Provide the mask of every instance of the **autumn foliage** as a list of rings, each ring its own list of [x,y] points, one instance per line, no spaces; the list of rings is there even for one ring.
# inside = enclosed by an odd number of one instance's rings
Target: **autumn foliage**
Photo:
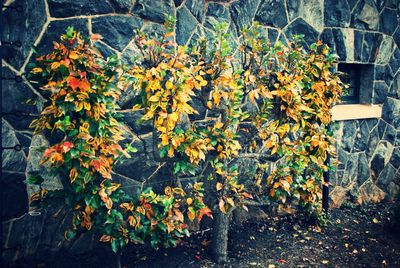
[[[66,238],[72,238],[83,230],[96,229],[101,234],[100,241],[110,242],[113,250],[117,251],[128,243],[143,243],[148,242],[155,247],[176,245],[177,240],[189,234],[184,214],[188,214],[190,220],[201,219],[204,214],[209,215],[210,211],[203,203],[201,182],[194,184],[189,195],[183,189],[166,187],[163,194],[155,194],[150,188],[134,196],[128,196],[112,178],[112,168],[115,162],[122,157],[130,157],[129,151],[134,152],[135,148],[122,148],[119,143],[123,138],[123,127],[118,117],[116,101],[127,84],[117,58],[113,57],[105,59],[93,49],[88,39],[84,39],[70,27],[59,43],[55,43],[53,52],[37,58],[36,62],[32,64],[31,79],[37,82],[44,91],[48,92],[50,102],[42,112],[40,117],[32,122],[31,126],[37,132],[49,132],[62,136],[61,141],[46,149],[43,155],[42,164],[49,163],[49,167],[60,177],[64,187],[62,191],[44,192],[45,197],[57,197],[72,208],[74,213],[72,228],[66,232]],[[33,200],[43,195],[35,194]]]
[[[64,185],[63,198],[74,210],[73,228],[66,234],[70,237],[80,230],[97,228],[101,233],[100,241],[111,243],[113,249],[117,251],[129,242],[138,243],[150,242],[154,247],[174,245],[179,238],[189,234],[186,222],[219,213],[228,216],[237,206],[246,209],[248,199],[268,199],[286,211],[296,208],[311,214],[320,212],[321,189],[323,182],[323,173],[330,168],[326,163],[327,155],[335,155],[334,139],[328,129],[333,105],[338,102],[344,86],[335,71],[335,58],[327,46],[318,41],[305,51],[298,37],[286,46],[280,43],[272,46],[264,36],[260,26],[254,25],[242,31],[237,45],[231,43],[224,24],[215,24],[216,35],[211,40],[199,39],[189,47],[176,45],[171,21],[167,21],[165,34],[157,37],[141,32],[136,33],[135,44],[138,53],[134,65],[121,67],[120,62],[115,56],[105,59],[93,49],[90,42],[71,29],[55,45],[52,53],[39,57],[32,67],[31,76],[48,95],[50,103],[32,124],[36,131],[62,132],[62,140],[44,151],[43,161],[61,177]],[[123,126],[118,115],[116,101],[124,90],[132,90],[135,97],[133,110],[141,110],[143,115],[139,123],[146,121],[153,123],[159,161],[173,162],[173,171],[176,176],[194,176],[198,182],[188,189],[166,187],[163,194],[156,194],[150,189],[133,196],[126,195],[119,184],[112,181],[112,167],[120,157],[129,157],[134,148],[122,148],[119,142],[123,139]],[[244,156],[256,160],[255,171],[241,179],[243,171],[237,161]],[[207,112],[207,122],[192,120],[198,112],[194,105],[195,100]],[[268,160],[272,158],[277,160],[276,168],[268,170]],[[242,133],[250,133],[251,139],[246,139]],[[203,182],[206,190],[203,198]]]

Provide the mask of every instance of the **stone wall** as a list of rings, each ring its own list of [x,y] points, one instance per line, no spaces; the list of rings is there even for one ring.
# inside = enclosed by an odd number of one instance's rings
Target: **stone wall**
[[[34,217],[28,214],[28,194],[33,190],[27,188],[24,182],[27,172],[34,171],[46,172],[38,163],[41,156],[40,150],[49,143],[44,136],[33,136],[28,128],[29,122],[41,111],[45,98],[22,76],[32,56],[31,48],[33,44],[41,54],[51,51],[52,41],[57,39],[67,26],[73,26],[85,34],[98,33],[105,38],[94,44],[106,56],[114,53],[127,62],[134,51],[132,43],[134,29],[159,30],[166,14],[177,17],[176,40],[179,44],[187,44],[200,36],[210,36],[214,34],[211,24],[215,21],[227,21],[234,41],[241,27],[253,21],[260,21],[272,44],[278,40],[286,43],[293,33],[305,35],[305,46],[321,38],[333,48],[342,62],[362,64],[369,67],[368,79],[364,81],[365,92],[361,92],[363,103],[383,104],[383,117],[378,119],[341,121],[334,124],[338,139],[337,144],[340,162],[337,171],[331,174],[333,186],[332,197],[333,204],[337,206],[347,199],[359,202],[380,201],[383,197],[392,198],[400,188],[400,29],[399,25],[400,2],[394,0],[187,0],[10,0],[2,2],[10,8],[3,8],[2,26],[2,147],[13,147],[18,144],[22,145],[22,150],[5,149],[2,153],[2,211],[3,233],[2,246],[8,259],[30,255],[44,248],[55,250],[65,244],[60,233],[68,216],[67,212],[59,213],[55,221],[49,213]],[[139,126],[135,123],[141,114],[127,111],[131,105],[130,96],[126,95],[121,101],[125,121],[130,129],[128,140],[139,149],[138,157],[133,158],[116,167],[114,176],[126,190],[133,190],[146,184],[151,185],[169,177],[169,168],[159,163],[152,153],[153,141],[151,126],[144,124]],[[47,187],[57,188],[61,187],[58,179],[49,177]],[[195,120],[206,120],[211,116],[200,110]],[[48,236],[55,231],[58,235]]]

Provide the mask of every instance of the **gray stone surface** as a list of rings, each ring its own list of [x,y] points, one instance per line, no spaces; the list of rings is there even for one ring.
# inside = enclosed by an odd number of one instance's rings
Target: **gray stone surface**
[[[110,3],[113,7],[116,12],[121,13],[126,13],[130,11],[130,10],[133,6],[135,2],[135,0],[109,0]]]
[[[60,18],[65,17],[69,17],[81,15],[89,15],[102,14],[113,13],[114,10],[109,2],[105,0],[99,0],[95,1],[89,0],[71,1],[69,0],[48,0],[49,7],[51,16]]]
[[[190,12],[186,7],[181,7],[183,8],[178,9],[177,14],[177,26],[176,24],[177,32],[176,39],[178,44],[183,45],[188,41],[192,33],[196,27],[196,20]]]
[[[392,52],[394,43],[392,38],[390,36],[384,35],[378,51],[378,53],[376,61],[377,64],[386,64],[389,62]]]
[[[103,38],[104,42],[119,51],[123,50],[134,36],[136,30],[141,28],[142,24],[142,20],[135,16],[107,16],[105,17],[100,17],[92,19],[92,32],[100,34]]]
[[[381,31],[389,35],[392,35],[396,29],[396,28],[398,25],[398,19],[397,15],[396,10],[391,9],[387,8],[384,8],[380,15],[381,23]]]
[[[318,40],[318,32],[304,20],[300,18],[295,19],[290,25],[288,25],[285,31],[285,34],[287,38],[291,39],[291,36],[297,34],[303,34],[304,36],[304,40],[303,44],[307,47]]]
[[[200,23],[203,21],[205,9],[205,0],[186,0],[186,2],[185,4],[188,9],[193,15]]]
[[[346,52],[346,46],[345,41],[342,30],[340,29],[332,29],[334,44],[335,42],[335,51],[339,57],[340,60],[345,61],[347,53]]]
[[[369,129],[367,124],[365,120],[361,121],[360,126],[356,134],[356,138],[354,143],[354,147],[353,151],[356,152],[365,151],[367,147],[367,139],[364,137],[368,137],[369,133]]]
[[[4,117],[14,128],[19,130],[28,129],[30,122],[35,118],[34,115],[38,114],[39,108],[41,105],[41,98],[33,92],[25,82],[16,82],[14,78],[17,74],[13,72],[7,67],[3,67],[2,70],[2,107],[2,112],[4,113]],[[30,105],[26,103],[31,100],[37,105]],[[5,78],[11,78],[9,79],[3,79]]]
[[[371,164],[371,168],[373,171],[373,175],[377,178],[388,163],[392,154],[393,150],[393,146],[390,142],[386,141],[380,141],[376,149],[373,156],[372,157]]]
[[[392,181],[395,175],[396,171],[396,170],[391,164],[387,164],[389,165],[386,165],[380,174],[377,181],[377,185],[381,187],[383,189],[389,189],[389,185]]]
[[[361,62],[362,60],[362,51],[363,47],[364,33],[361,31],[354,30],[354,57],[355,61]]]
[[[347,27],[350,25],[351,13],[350,7],[347,1],[348,0],[325,0],[324,5],[324,22],[326,27]]]
[[[351,152],[353,148],[355,139],[356,137],[357,122],[355,121],[346,121],[344,122],[343,133],[342,144],[345,151]]]
[[[217,3],[210,2],[207,9],[205,22],[205,26],[211,29],[213,28],[211,23],[215,20],[221,23],[221,22],[225,22],[229,24],[231,20],[229,9],[225,6],[221,4]]]
[[[359,25],[359,22],[365,25],[367,30],[368,29],[373,30],[378,30],[379,28],[379,13],[373,1],[361,1],[359,4],[359,12],[358,9],[355,13],[353,20],[356,21],[355,25]]]
[[[383,103],[386,99],[388,95],[388,87],[385,82],[375,82],[374,87],[374,96],[373,103],[379,104],[383,104]]]
[[[27,164],[25,155],[23,151],[16,151],[12,149],[6,149],[2,151],[2,170],[12,172],[10,171],[20,172],[24,172]],[[13,148],[16,145],[20,144],[17,138],[14,130],[8,122],[2,119],[2,147],[9,147]]]
[[[383,106],[382,114],[382,118],[388,122],[391,123],[392,121],[400,116],[400,99],[388,98],[387,99]]]
[[[166,15],[173,16],[174,14],[174,5],[171,0],[159,1],[161,0],[137,0],[134,6],[132,11],[137,14],[141,17],[145,19],[153,21],[162,23],[165,21],[165,17]]]
[[[285,9],[285,6],[283,2],[278,0],[267,0],[263,2],[262,2],[256,14],[256,15],[255,19],[264,25],[280,28],[282,28],[286,26],[288,22],[288,20]]]
[[[398,73],[395,78],[394,78],[390,88],[389,95],[394,98],[400,98],[400,73]]]
[[[317,0],[289,0],[285,3],[287,3],[287,8],[290,21],[291,20],[295,20],[298,16],[302,18],[315,29],[320,32],[323,30],[324,26],[323,15],[324,11],[323,6],[323,1]]]
[[[358,169],[358,173],[357,180],[358,185],[362,185],[365,181],[369,179],[371,175],[371,173],[368,160],[365,154],[363,153],[359,155]]]
[[[239,31],[244,27],[250,25],[257,11],[257,9],[261,1],[262,0],[240,0],[238,1],[233,3],[230,7],[231,16],[235,25],[236,25],[238,31]]]
[[[17,15],[13,9],[6,9],[2,11],[2,25],[1,29],[2,51],[2,58],[18,69],[21,67],[31,50],[43,27],[46,20],[44,0],[31,1],[27,0],[17,0],[12,2],[15,5],[21,5],[23,8],[23,12],[18,14]],[[21,47],[17,47],[13,45],[7,45],[2,42],[20,42]]]
[[[372,155],[380,139],[379,136],[378,127],[374,127],[369,136],[368,143],[366,151],[367,156],[369,159]]]

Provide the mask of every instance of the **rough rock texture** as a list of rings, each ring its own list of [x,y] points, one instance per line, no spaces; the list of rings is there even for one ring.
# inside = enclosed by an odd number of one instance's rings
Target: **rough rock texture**
[[[347,200],[361,203],[372,202],[393,198],[400,188],[400,29],[399,25],[400,7],[399,1],[349,0],[209,0],[100,0],[96,1],[48,0],[14,0],[13,4],[20,4],[23,8],[21,13],[11,9],[3,9],[2,26],[2,147],[10,148],[2,151],[2,203],[6,205],[2,212],[3,230],[3,257],[7,260],[40,253],[45,250],[58,250],[62,248],[79,251],[89,249],[95,244],[92,236],[84,236],[72,245],[64,242],[63,231],[70,224],[68,212],[64,211],[54,218],[54,211],[41,211],[41,216],[33,217],[28,214],[28,195],[37,189],[25,184],[26,172],[39,171],[46,177],[46,186],[53,189],[62,187],[60,179],[50,177],[45,168],[38,165],[41,155],[40,147],[54,142],[54,137],[33,136],[27,126],[43,108],[44,99],[33,85],[23,78],[26,64],[33,59],[30,50],[34,44],[40,54],[49,52],[67,26],[71,26],[85,34],[100,33],[104,38],[94,44],[106,56],[117,53],[125,63],[134,63],[132,56],[138,51],[131,43],[135,28],[159,34],[163,33],[162,24],[167,16],[177,16],[176,32],[178,44],[190,44],[201,36],[214,36],[213,25],[216,21],[228,23],[232,41],[236,43],[239,30],[253,21],[259,21],[272,44],[279,40],[286,44],[293,34],[304,34],[306,47],[319,38],[328,44],[338,56],[340,62],[362,64],[362,103],[383,104],[382,118],[344,121],[335,123],[339,164],[331,177],[331,199],[333,206],[337,207]],[[133,104],[133,94],[127,91],[118,103],[125,110],[123,117],[128,129],[126,142],[139,149],[136,157],[118,165],[114,171],[113,177],[128,193],[135,194],[136,190],[146,186],[157,188],[171,178],[171,167],[167,164],[161,167],[150,123],[139,123],[141,113],[128,111]],[[203,120],[220,115],[207,113],[202,106],[194,100],[193,105],[200,113],[190,117],[194,120]],[[262,216],[256,208],[251,208],[251,215]],[[22,150],[16,152],[11,148],[18,144],[22,145]],[[181,179],[182,184],[188,183],[192,178]],[[251,161],[243,160],[246,165],[252,167]]]
[[[107,16],[105,17],[100,17],[92,19],[92,32],[100,34],[103,38],[105,43],[116,49],[116,50],[121,51],[127,46],[131,39],[134,33],[134,30],[140,29],[142,25],[142,20],[137,17],[133,16]]]
[[[260,21],[261,24],[274,27],[281,28],[285,27],[287,25],[288,21],[288,20],[285,9],[285,5],[283,1],[275,0],[267,0],[263,2],[259,8],[255,18],[256,20]]]

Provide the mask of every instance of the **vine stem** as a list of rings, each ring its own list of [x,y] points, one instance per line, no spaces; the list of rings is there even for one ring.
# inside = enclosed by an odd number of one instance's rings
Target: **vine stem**
[[[121,268],[121,253],[119,252],[117,253],[116,254],[116,268]]]

